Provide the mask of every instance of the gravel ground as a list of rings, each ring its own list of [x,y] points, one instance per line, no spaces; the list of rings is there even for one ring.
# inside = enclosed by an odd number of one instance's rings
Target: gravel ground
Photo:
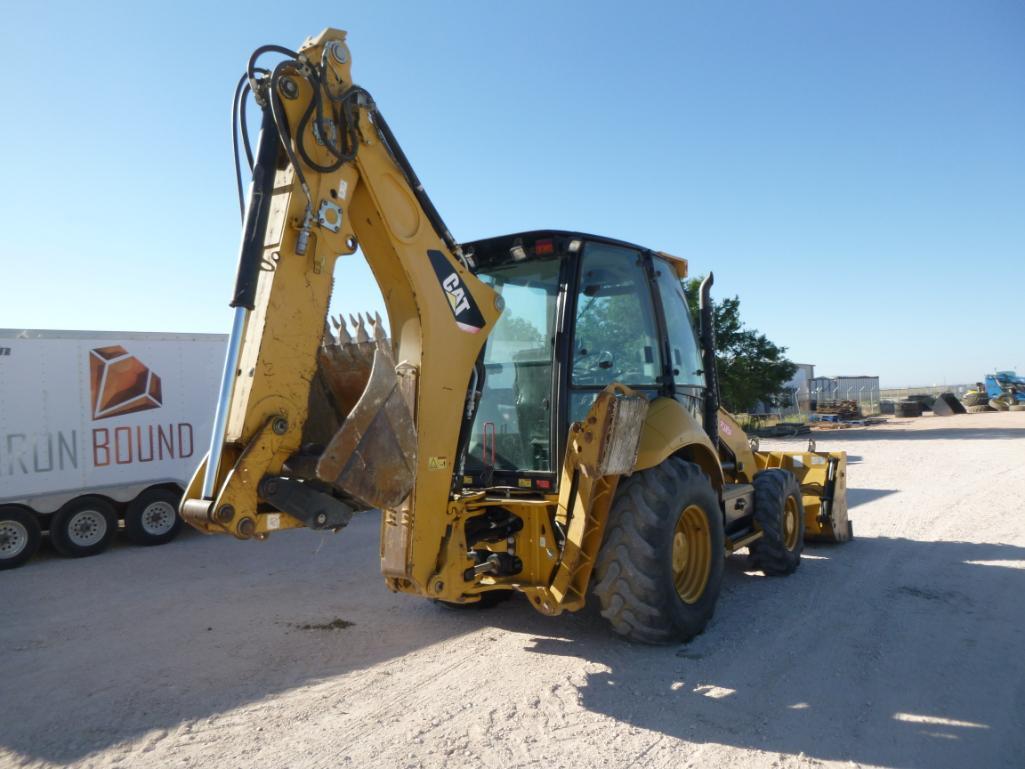
[[[916,768],[1023,766],[1025,751],[1025,515],[1025,413],[990,413],[946,418],[929,417],[818,435],[819,448],[849,452],[849,502],[857,540],[843,547],[811,546],[797,574],[780,580],[747,571],[743,555],[730,557],[717,615],[704,635],[684,647],[652,648],[631,645],[612,636],[595,610],[548,620],[518,600],[491,611],[453,611],[386,591],[377,572],[377,522],[364,515],[338,536],[289,531],[260,545],[187,533],[168,546],[148,550],[122,545],[97,558],[74,561],[45,556],[0,577],[0,766],[167,767],[574,767],[753,767],[878,766]],[[763,448],[798,448],[804,440],[763,442]]]

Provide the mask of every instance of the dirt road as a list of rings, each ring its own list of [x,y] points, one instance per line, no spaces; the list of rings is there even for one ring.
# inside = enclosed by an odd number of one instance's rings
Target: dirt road
[[[797,574],[777,580],[745,571],[745,557],[730,557],[718,613],[705,634],[684,647],[652,648],[631,645],[613,637],[595,611],[546,620],[520,600],[491,611],[451,611],[386,591],[377,572],[377,523],[365,515],[340,535],[288,532],[261,544],[187,534],[167,547],[145,550],[122,545],[101,557],[74,562],[46,556],[0,578],[0,766],[173,767],[574,767],[753,767],[874,766],[917,768],[1023,766],[1025,744],[1025,413],[1002,413],[913,420],[819,436],[819,447],[848,450],[851,515],[857,539],[845,547],[810,547]]]

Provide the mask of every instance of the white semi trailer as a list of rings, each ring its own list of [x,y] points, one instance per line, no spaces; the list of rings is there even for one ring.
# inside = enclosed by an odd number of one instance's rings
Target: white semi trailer
[[[226,345],[224,335],[21,330],[0,330],[0,570],[19,566],[33,556],[45,531],[58,554],[71,557],[94,555],[108,548],[122,522],[129,539],[142,545],[162,544],[173,538],[181,525],[176,511],[183,488],[207,447]]]

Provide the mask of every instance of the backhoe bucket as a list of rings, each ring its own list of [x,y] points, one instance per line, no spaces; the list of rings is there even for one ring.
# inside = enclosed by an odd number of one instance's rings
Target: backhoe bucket
[[[376,340],[370,341],[359,318],[356,341],[352,342],[344,330],[344,321],[340,326],[340,344],[322,346],[319,374],[343,420],[316,464],[316,476],[369,507],[394,508],[408,497],[413,487],[416,467],[416,430],[412,412],[412,402],[415,386],[412,367],[396,366],[378,320],[374,327]]]
[[[800,485],[805,516],[805,539],[811,541],[845,542],[853,538],[852,528],[848,517],[846,487],[847,452],[754,452],[759,469],[780,468],[792,471]]]

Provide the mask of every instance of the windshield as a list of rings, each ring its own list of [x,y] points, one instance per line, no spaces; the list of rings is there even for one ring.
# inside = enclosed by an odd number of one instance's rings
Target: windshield
[[[470,473],[479,473],[488,466],[500,471],[527,471],[552,472],[551,399],[557,298],[559,285],[559,260],[515,263],[478,273],[477,277],[490,286],[504,299],[505,307],[486,344],[484,358],[486,378],[469,445],[465,469]]]

